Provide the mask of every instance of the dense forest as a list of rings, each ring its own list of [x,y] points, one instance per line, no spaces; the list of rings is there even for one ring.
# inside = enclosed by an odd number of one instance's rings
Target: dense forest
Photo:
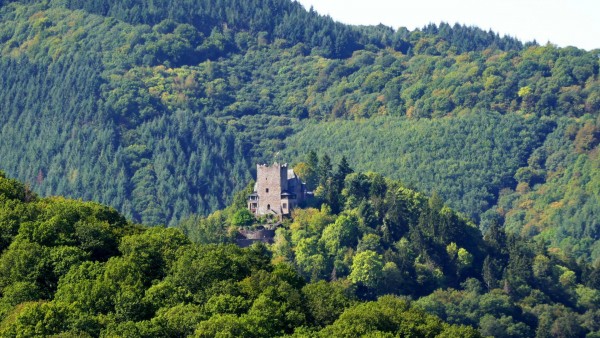
[[[437,194],[428,196],[406,187],[400,182],[372,172],[354,172],[344,157],[335,165],[327,154],[320,156],[312,151],[306,155],[308,161],[297,164],[296,170],[315,192],[315,198],[308,207],[294,211],[292,219],[277,229],[273,243],[270,247],[273,262],[292,264],[303,278],[314,283],[325,281],[352,285],[353,293],[360,300],[373,300],[386,295],[408,297],[416,308],[437,316],[450,323],[475,327],[484,336],[507,337],[595,337],[599,328],[596,324],[598,316],[600,266],[575,260],[559,251],[547,248],[543,240],[506,232],[498,221],[492,221],[483,235],[474,223],[448,207]],[[247,227],[253,223],[252,218],[242,216],[247,213],[245,201],[246,191],[235,197],[232,205],[205,218],[186,220],[178,226],[196,243],[231,243],[238,227]]]
[[[379,174],[355,172],[343,158],[336,166],[328,156],[310,153],[297,169],[315,190],[316,196],[307,207],[298,210],[278,228],[272,245],[258,242],[244,250],[233,244],[238,230],[260,226],[261,221],[251,217],[245,203],[245,190],[235,195],[231,205],[204,218],[191,217],[174,227],[147,227],[129,222],[114,209],[99,204],[56,197],[40,198],[25,185],[0,173],[0,336],[113,337],[276,337],[355,337],[359,336],[444,337],[594,337],[600,334],[600,267],[575,261],[524,236],[507,234],[498,223],[491,224],[484,237],[474,224],[446,206],[438,195],[427,196]]]
[[[381,26],[359,27],[343,25],[289,0],[115,1],[0,1],[0,169],[28,184],[31,190],[42,196],[60,195],[113,205],[126,219],[149,225],[188,223],[190,215],[206,215],[231,203],[234,192],[241,191],[252,177],[255,162],[268,163],[276,159],[301,163],[312,148],[331,155],[335,162],[344,156],[356,170],[378,172],[429,195],[438,194],[447,204],[478,225],[484,233],[497,223],[509,234],[533,238],[562,259],[594,263],[600,259],[600,190],[598,147],[600,140],[600,92],[598,52],[527,43],[476,28],[443,23],[412,31]]]
[[[354,283],[348,281],[306,281],[289,262],[276,262],[267,247],[258,244],[243,250],[234,245],[194,244],[178,229],[159,227],[148,228],[130,223],[114,209],[94,203],[66,199],[61,197],[39,198],[25,185],[7,178],[0,171],[0,336],[5,337],[252,337],[292,336],[297,337],[355,337],[361,335],[443,337],[481,337],[476,330],[465,325],[449,324],[419,308],[410,300],[390,295],[376,299],[361,299],[356,295]]]

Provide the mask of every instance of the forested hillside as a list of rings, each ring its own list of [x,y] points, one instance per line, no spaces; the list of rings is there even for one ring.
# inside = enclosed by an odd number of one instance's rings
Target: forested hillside
[[[416,307],[452,323],[472,326],[485,336],[505,337],[575,337],[596,335],[599,298],[600,267],[565,255],[559,251],[546,248],[542,240],[532,240],[525,236],[505,232],[497,221],[492,221],[483,235],[474,224],[445,205],[438,195],[428,196],[408,188],[398,181],[384,178],[381,174],[355,172],[343,158],[334,165],[327,154],[319,157],[311,151],[297,167],[298,172],[316,191],[312,203],[322,207],[295,210],[291,219],[277,229],[273,244],[269,246],[274,261],[292,264],[303,278],[317,284],[326,279],[332,283],[351,284],[358,299],[372,299],[391,294],[411,297]],[[234,204],[205,218],[183,222],[179,226],[194,241],[204,243],[231,243],[236,228],[256,225],[246,208],[243,197],[248,193],[240,193],[234,200]]]
[[[413,31],[383,27],[357,27],[342,25],[287,0],[119,1],[22,1],[0,1],[0,168],[27,183],[32,190],[44,196],[57,194],[106,203],[119,209],[126,218],[150,225],[162,224],[175,225],[192,214],[205,215],[230,203],[232,194],[244,188],[252,176],[255,162],[271,162],[275,157],[297,163],[311,148],[328,153],[337,161],[343,154],[356,169],[382,172],[430,195],[435,191],[453,207],[486,228],[494,222],[505,224],[508,232],[538,237],[563,255],[593,261],[600,257],[598,154],[600,95],[598,51],[539,46],[470,27],[440,24]]]
[[[96,203],[70,200],[61,197],[39,198],[24,185],[0,173],[0,337],[216,337],[274,337],[278,336],[315,337],[354,337],[360,335],[404,335],[428,337],[481,337],[474,328],[447,323],[418,308],[407,299],[391,296],[370,300],[357,297],[350,282],[306,282],[289,263],[272,263],[270,251],[262,244],[244,250],[232,245],[194,245],[178,229],[158,227],[148,228],[131,224],[113,209]]]
[[[316,199],[323,207],[299,209],[277,231],[273,245],[259,243],[243,250],[232,244],[236,231],[258,225],[245,208],[243,193],[235,197],[232,205],[205,218],[181,223],[181,229],[133,225],[111,208],[96,203],[71,200],[60,197],[40,198],[25,186],[0,172],[0,336],[121,337],[207,337],[224,336],[247,337],[350,337],[365,336],[474,337],[594,336],[600,332],[598,321],[600,298],[600,269],[584,262],[576,262],[524,237],[505,233],[496,222],[483,237],[476,226],[446,206],[437,195],[428,197],[378,174],[354,172],[344,160],[334,166],[326,155],[311,163],[304,163],[306,178],[316,181]]]

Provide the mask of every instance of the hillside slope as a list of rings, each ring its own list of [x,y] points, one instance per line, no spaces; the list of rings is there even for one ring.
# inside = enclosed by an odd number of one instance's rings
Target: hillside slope
[[[443,335],[473,337],[481,337],[472,327],[449,324],[397,297],[389,296],[373,301],[358,300],[350,286],[339,283],[306,283],[289,264],[271,264],[269,251],[263,246],[241,249],[232,245],[193,245],[178,229],[158,227],[150,228],[129,223],[113,209],[96,203],[71,200],[60,197],[39,198],[19,182],[8,178],[0,171],[0,336],[131,337],[217,336],[256,337],[288,336],[295,333],[321,337],[377,333],[397,334],[404,331],[419,336]],[[380,322],[366,327],[374,313],[378,314]]]
[[[352,27],[333,22],[290,1],[128,1],[55,1],[3,1],[0,10],[0,82],[0,167],[45,195],[59,194],[107,203],[120,209],[127,218],[150,224],[175,224],[192,213],[205,214],[227,205],[232,192],[241,190],[252,175],[254,162],[270,162],[283,151],[293,163],[303,160],[300,155],[313,147],[336,156],[345,154],[357,168],[383,171],[429,193],[436,191],[454,207],[486,226],[492,219],[507,220],[510,230],[541,236],[555,247],[595,260],[599,255],[588,251],[598,241],[595,179],[600,102],[597,52],[527,44],[475,28],[440,24],[413,31],[383,27]],[[349,120],[338,125],[349,131],[344,142],[336,141],[329,130],[341,120]],[[545,198],[548,190],[568,192],[571,202]],[[354,133],[351,124],[371,126]],[[355,140],[369,140],[369,146],[357,144]],[[579,172],[593,183],[578,179]],[[582,241],[589,244],[574,249]]]
[[[0,174],[0,336],[69,336],[92,337],[116,336],[153,337],[178,336],[211,337],[220,335],[242,337],[354,337],[364,335],[403,335],[431,337],[474,337],[489,336],[532,337],[542,335],[581,336],[600,332],[597,319],[600,294],[600,269],[561,256],[528,239],[506,233],[495,223],[483,238],[474,225],[449,208],[435,195],[429,198],[379,174],[355,173],[341,162],[335,169],[319,170],[321,198],[339,210],[334,212],[331,207],[296,209],[292,220],[278,227],[273,245],[258,244],[244,250],[225,242],[232,236],[194,238],[211,244],[194,244],[179,229],[133,225],[111,208],[96,203],[71,200],[61,197],[39,198],[23,184]],[[240,196],[232,206],[191,224],[186,230],[210,227],[230,235],[240,228],[238,215],[248,213]],[[325,156],[318,159],[318,168],[327,168]]]

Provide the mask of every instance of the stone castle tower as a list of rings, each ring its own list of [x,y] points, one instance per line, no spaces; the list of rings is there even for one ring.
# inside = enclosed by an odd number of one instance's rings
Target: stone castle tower
[[[292,169],[288,169],[287,164],[281,164],[275,163],[271,166],[257,164],[257,177],[254,191],[248,198],[248,207],[250,211],[256,215],[266,215],[270,214],[275,215],[281,218],[290,214],[291,210],[304,200],[306,196],[306,187],[296,175]]]

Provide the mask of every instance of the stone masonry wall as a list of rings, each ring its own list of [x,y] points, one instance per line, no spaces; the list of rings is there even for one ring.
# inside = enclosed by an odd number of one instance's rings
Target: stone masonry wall
[[[259,199],[258,204],[257,215],[270,213],[269,209],[274,210],[277,214],[281,214],[281,191],[287,189],[287,165],[275,163],[273,166],[257,165],[257,192]]]

